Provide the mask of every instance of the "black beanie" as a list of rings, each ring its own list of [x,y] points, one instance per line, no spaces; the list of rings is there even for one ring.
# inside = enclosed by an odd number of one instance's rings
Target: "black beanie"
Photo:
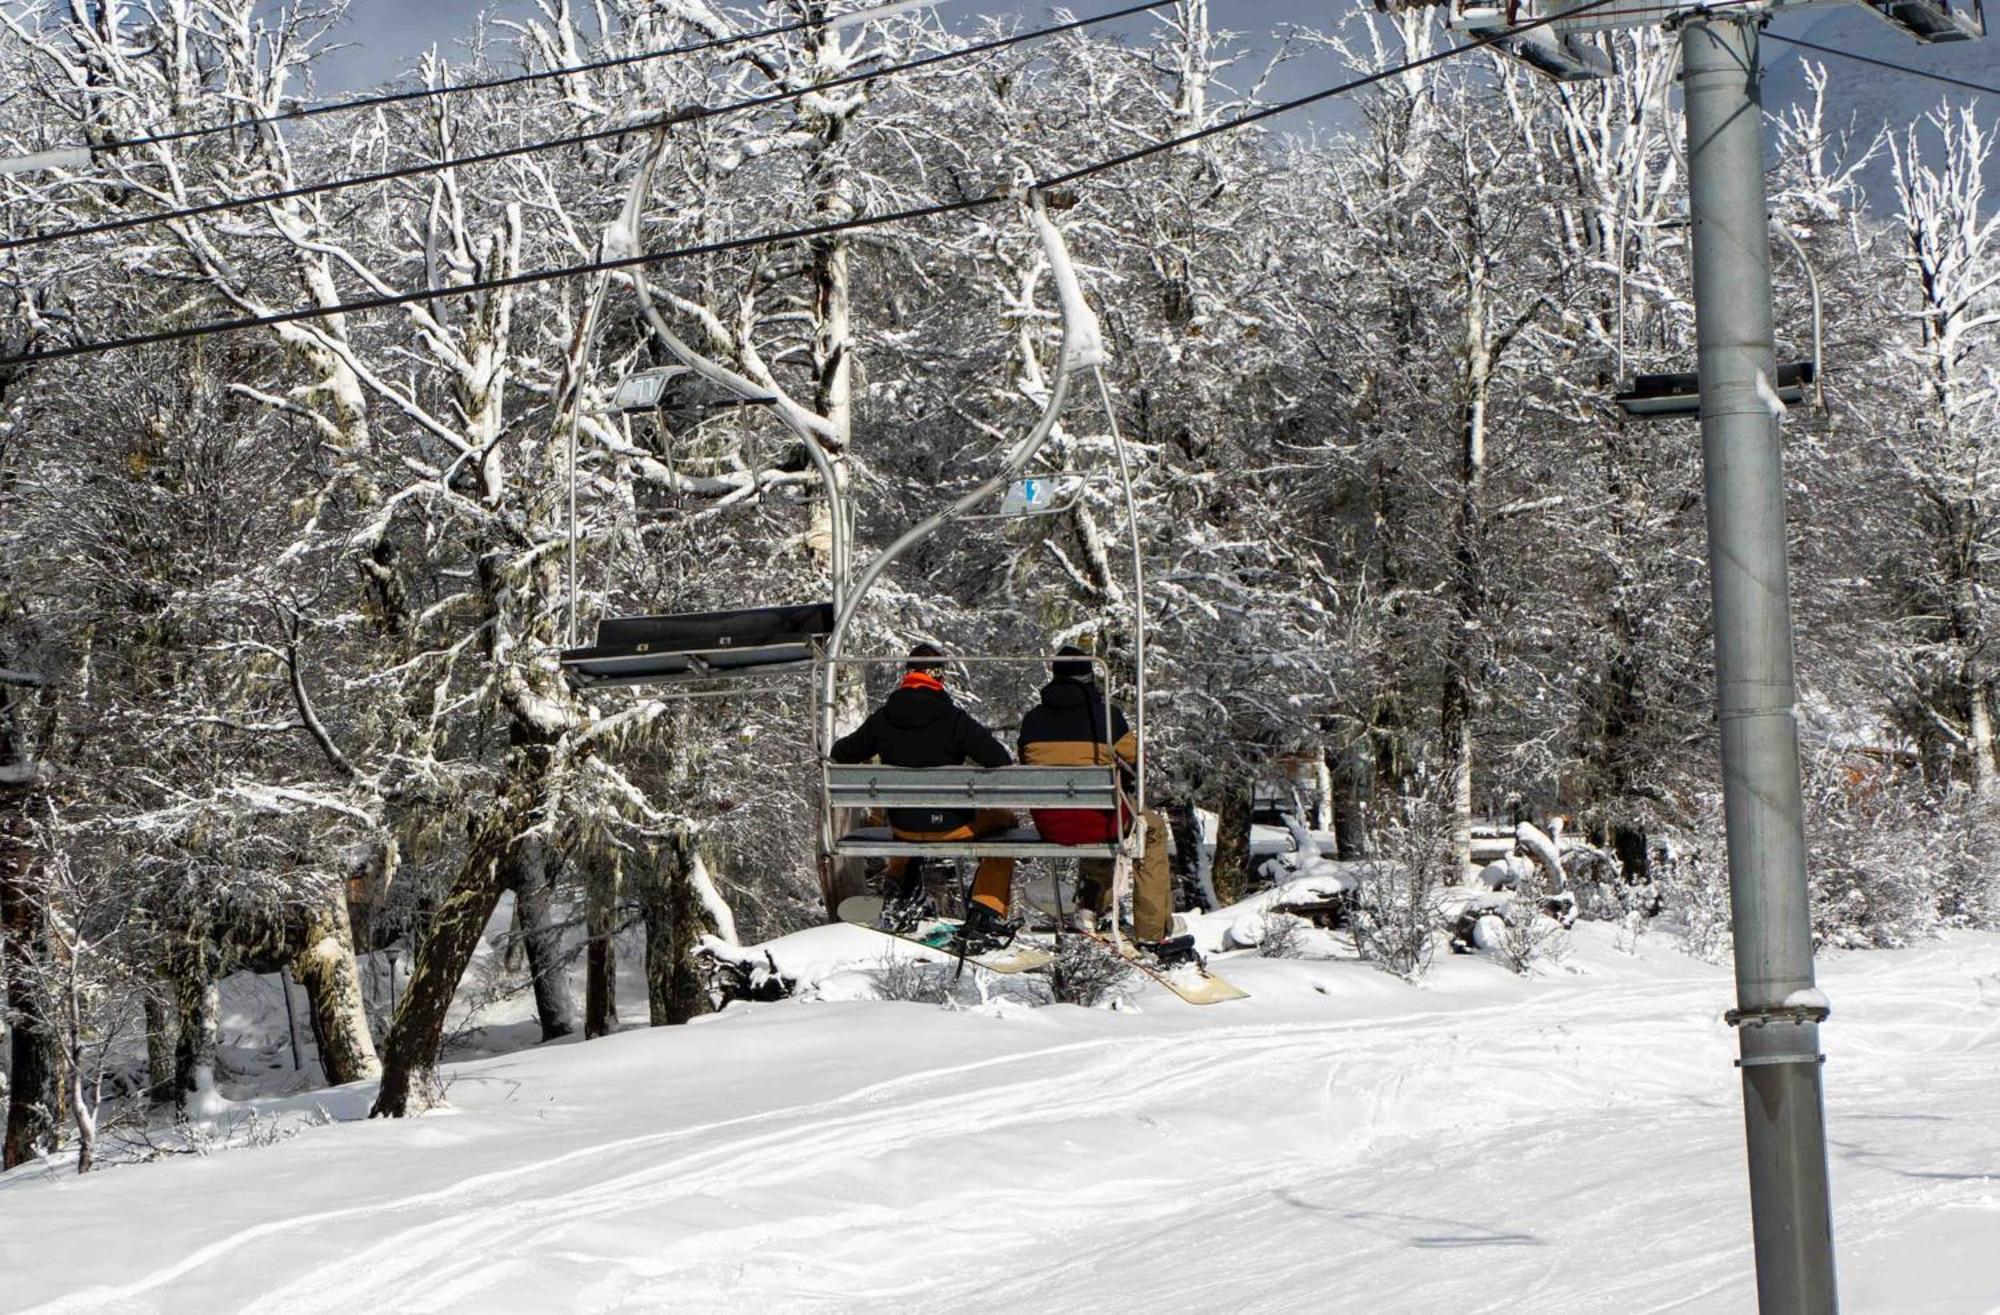
[[[926,642],[917,644],[911,648],[908,655],[911,660],[905,665],[908,672],[925,672],[941,677],[945,664],[941,661],[925,661],[919,659],[938,659],[943,656],[941,650]]]
[[[1053,674],[1056,679],[1089,680],[1093,677],[1092,664],[1086,660],[1081,661],[1057,661],[1053,663]],[[1057,657],[1087,658],[1088,655],[1084,649],[1072,644],[1065,644],[1057,650]]]

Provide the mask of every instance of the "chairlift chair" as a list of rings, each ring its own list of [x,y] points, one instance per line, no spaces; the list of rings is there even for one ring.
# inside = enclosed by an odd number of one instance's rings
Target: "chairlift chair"
[[[1928,44],[1976,40],[1987,33],[1981,0],[1866,0],[1866,6],[1889,23],[1915,39]]]
[[[601,618],[594,644],[563,649],[558,658],[570,683],[580,689],[638,685],[671,686],[734,682],[810,669],[820,640],[832,631],[836,608],[832,602],[667,614]],[[612,413],[706,410],[765,404],[771,396],[722,391],[690,366],[677,364],[629,373],[615,387],[606,409]]]
[[[1824,345],[1822,289],[1808,255],[1785,223],[1774,221],[1772,226],[1788,249],[1796,256],[1806,277],[1811,302],[1812,359],[1778,364],[1772,385],[1776,398],[1790,408],[1808,400],[1824,411],[1823,378]],[[1647,419],[1699,417],[1701,404],[1697,372],[1671,372],[1637,375],[1611,398],[1628,418]],[[1623,332],[1624,272],[1621,260],[1619,272],[1620,333],[1619,370],[1624,368],[1624,345]],[[1671,226],[1685,227],[1683,219]]]
[[[1078,809],[1121,813],[1136,827],[1137,815],[1126,768],[1115,762],[1069,766],[1015,765],[993,768],[968,766],[911,769],[874,764],[842,764],[826,760],[822,763],[824,807],[829,825],[842,814],[857,816],[897,808],[1008,809]],[[1108,840],[1100,844],[1062,845],[1044,839],[1032,825],[980,837],[947,841],[898,839],[887,825],[863,825],[830,835],[830,858],[1096,858],[1117,860],[1123,839]],[[937,658],[936,662],[969,668],[1049,664],[1060,661],[1090,661],[1104,700],[1103,725],[1111,725],[1111,682],[1107,665],[1096,657],[959,655]],[[901,667],[909,660],[902,655],[834,659],[853,667]]]
[[[599,623],[595,644],[563,650],[559,658],[569,680],[579,688],[642,685],[676,685],[699,681],[738,679],[808,669],[816,658],[819,641],[833,629],[834,609],[831,602],[663,615],[603,618]]]
[[[1145,648],[1144,577],[1131,475],[1102,366],[1106,358],[1101,331],[1082,294],[1061,235],[1045,214],[1046,197],[1030,192],[1023,198],[1058,289],[1064,329],[1059,368],[1039,419],[1009,451],[1000,469],[945,507],[906,531],[870,561],[847,590],[819,662],[820,711],[816,722],[822,762],[821,851],[826,861],[865,857],[1058,859],[1103,858],[1114,861],[1114,901],[1129,891],[1131,867],[1144,845],[1145,756]],[[907,769],[834,763],[826,757],[833,741],[838,673],[843,666],[903,664],[904,656],[849,657],[843,647],[863,598],[887,568],[950,523],[1059,512],[1081,497],[1083,480],[1073,471],[1046,476],[1026,474],[1054,427],[1077,375],[1093,374],[1107,415],[1130,530],[1133,574],[1135,677],[1134,725],[1141,752],[1129,778],[1117,762],[1075,767],[1012,766],[988,769],[965,767]],[[951,841],[898,840],[888,828],[845,825],[858,811],[926,805],[964,809],[1058,807],[1109,811],[1122,820],[1119,837],[1100,845],[1071,846],[1054,843],[1027,826],[993,836]],[[968,655],[948,660],[969,663],[1046,663],[1051,657]],[[1101,659],[1087,659],[1099,669],[1109,727],[1110,681]],[[999,512],[979,512],[997,494],[1001,495]]]
[[[1629,418],[1656,419],[1699,416],[1701,405],[1697,372],[1637,374],[1628,386],[1613,396],[1613,401]],[[1774,384],[1775,395],[1788,406],[1802,403],[1819,377],[1814,361],[1779,363]]]

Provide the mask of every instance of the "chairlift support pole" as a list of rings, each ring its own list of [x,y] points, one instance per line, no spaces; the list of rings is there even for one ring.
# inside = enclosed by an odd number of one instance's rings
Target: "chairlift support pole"
[[[1702,434],[1738,1008],[1730,1017],[1738,1026],[1759,1305],[1762,1315],[1830,1315],[1837,1310],[1818,1032],[1823,1010],[1799,1004],[1814,984],[1798,742],[1779,407],[1776,403],[1770,252],[1758,62],[1758,18],[1696,11],[1682,25]]]

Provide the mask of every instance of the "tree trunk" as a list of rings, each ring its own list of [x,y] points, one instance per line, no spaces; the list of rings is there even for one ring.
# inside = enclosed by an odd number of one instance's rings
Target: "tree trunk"
[[[14,827],[20,820],[0,813],[0,948],[4,949],[6,1001],[12,1024],[8,1030],[10,1074],[4,1141],[0,1141],[0,1169],[13,1168],[53,1148],[62,1112],[61,1053],[55,1032],[27,985],[29,962],[46,951],[40,910],[27,891],[28,852]]]
[[[678,831],[661,850],[655,870],[642,885],[641,906],[646,929],[649,1016],[652,1026],[682,1024],[711,1011],[706,977],[696,953],[702,935],[716,930],[697,889],[696,872],[699,855],[692,834]]]
[[[584,1030],[587,1039],[606,1035],[616,1030],[618,1020],[616,1007],[615,910],[615,878],[592,877],[587,914],[586,992]]]
[[[305,946],[291,962],[292,973],[307,992],[313,1029],[326,1082],[335,1085],[375,1078],[381,1071],[367,1019],[365,1000],[352,948],[345,891],[339,885],[329,885],[319,904],[307,913]]]
[[[577,1025],[577,1007],[567,974],[559,919],[555,915],[556,870],[549,860],[546,845],[532,836],[520,844],[506,865],[504,884],[514,893],[517,926],[530,973],[542,1041],[547,1042],[575,1032]]]
[[[4,1140],[0,1140],[0,1168],[11,1168],[53,1148],[63,1113],[62,1053],[56,1030],[28,982],[32,966],[47,956],[45,910],[39,897],[30,841],[30,809],[35,793],[30,786],[0,786],[0,992],[12,1021],[8,1033],[10,1072]],[[8,687],[0,684],[0,765],[21,766],[33,757],[17,727],[18,696]]]
[[[866,860],[855,858],[827,858],[822,860],[820,879],[827,920],[831,922],[837,921],[839,905],[848,897],[870,893]],[[863,810],[841,809],[834,812],[833,825],[836,837],[852,831],[862,825]]]
[[[1440,737],[1447,767],[1453,881],[1463,880],[1471,868],[1471,831],[1473,807],[1473,745],[1470,715],[1471,690],[1466,677],[1455,662],[1446,672],[1440,711]]]
[[[434,1103],[433,1078],[449,1004],[501,893],[501,868],[512,838],[522,830],[533,811],[532,801],[519,794],[497,800],[478,831],[466,862],[448,894],[434,912],[429,931],[420,944],[384,1048],[381,1086],[370,1117],[403,1117],[411,1111],[413,1087],[418,1091],[418,1111]]]
[[[144,1001],[147,1055],[147,1095],[149,1104],[157,1107],[173,1102],[175,1067],[174,1053],[176,1020],[169,1005],[156,990],[149,990]]]
[[[1374,760],[1366,736],[1357,736],[1352,742],[1330,748],[1326,753],[1326,766],[1330,780],[1331,805],[1338,858],[1344,862],[1369,858],[1366,805]]]
[[[1487,600],[1482,558],[1482,498],[1486,466],[1486,432],[1493,354],[1487,327],[1487,288],[1483,266],[1476,263],[1468,273],[1465,336],[1465,372],[1462,408],[1460,482],[1452,529],[1452,593],[1454,625],[1447,642],[1447,660],[1440,706],[1440,729],[1450,795],[1454,880],[1462,880],[1470,869],[1474,777],[1472,719],[1480,670]]]
[[[206,973],[181,981],[178,1008],[180,1026],[176,1049],[176,1103],[192,1117],[206,1117],[220,1098],[218,1063],[220,1008],[219,986],[212,975]]]
[[[1249,843],[1251,830],[1252,786],[1248,776],[1229,782],[1219,813],[1216,850],[1212,868],[1212,883],[1218,900],[1225,906],[1242,898],[1249,885],[1251,874]]]

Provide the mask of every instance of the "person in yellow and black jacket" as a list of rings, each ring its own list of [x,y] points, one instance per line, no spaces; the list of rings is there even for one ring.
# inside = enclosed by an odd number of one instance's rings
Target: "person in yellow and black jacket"
[[[1029,765],[1067,766],[1106,765],[1115,759],[1129,769],[1137,762],[1138,745],[1121,709],[1109,707],[1083,650],[1067,644],[1058,650],[1051,681],[1041,692],[1039,704],[1024,715],[1019,734],[1019,761]],[[1172,892],[1166,821],[1158,812],[1147,809],[1142,818],[1146,830],[1144,852],[1135,875],[1132,935],[1143,947],[1157,952],[1169,938],[1172,921]],[[1034,809],[1031,814],[1042,838],[1063,845],[1101,844],[1118,838],[1120,821],[1110,810],[1068,809]],[[1093,919],[1111,912],[1113,863],[1106,859],[1082,859],[1076,897],[1079,912]]]
[[[853,764],[876,759],[888,766],[910,768],[957,766],[969,761],[985,768],[1011,765],[1013,757],[982,723],[954,703],[946,689],[940,651],[927,643],[913,647],[899,687],[854,732],[834,742],[829,753],[834,762]],[[1010,809],[891,808],[886,819],[896,839],[912,841],[961,841],[1014,829],[1019,820]],[[984,858],[976,872],[964,926],[968,936],[990,936],[1006,934],[1014,859]],[[890,859],[888,869],[895,898],[909,898],[905,881],[912,858],[900,857]]]

